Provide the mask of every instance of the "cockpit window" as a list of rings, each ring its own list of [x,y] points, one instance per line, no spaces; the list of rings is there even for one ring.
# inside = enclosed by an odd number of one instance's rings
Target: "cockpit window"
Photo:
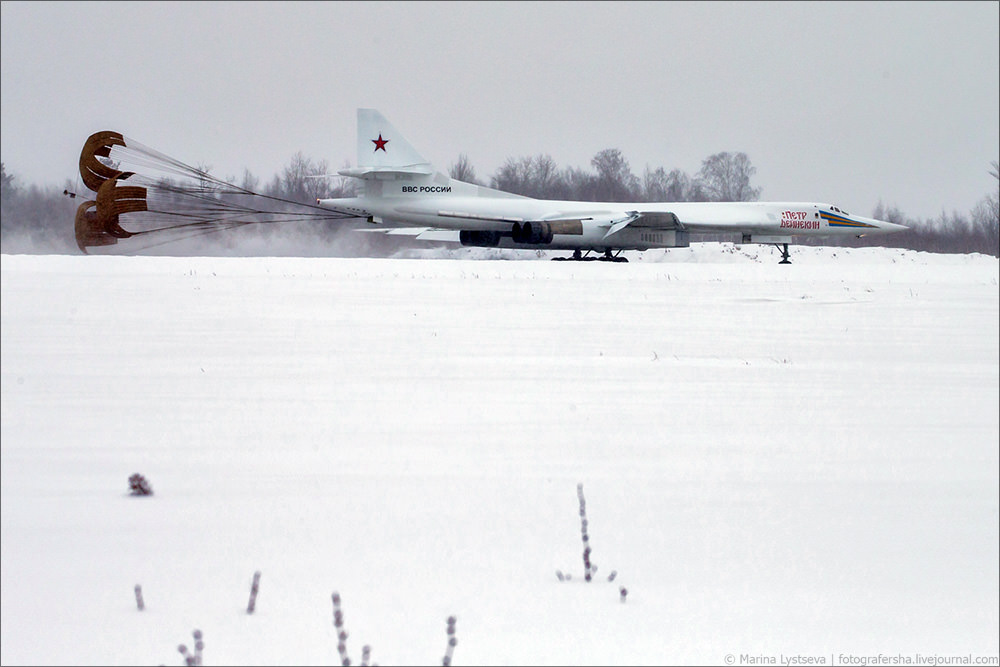
[[[844,215],[851,215],[845,211],[841,209],[840,209],[836,206],[831,205],[831,209],[836,212],[840,213]]]

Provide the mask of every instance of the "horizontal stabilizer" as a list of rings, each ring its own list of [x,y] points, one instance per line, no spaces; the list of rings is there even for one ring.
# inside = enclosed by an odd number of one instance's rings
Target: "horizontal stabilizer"
[[[358,229],[354,231],[370,233],[380,233],[388,235],[403,236],[409,236],[422,241],[451,242],[460,243],[459,231],[424,227],[406,227],[404,228],[382,228],[376,229],[368,228]]]
[[[403,228],[362,228],[354,230],[354,231],[366,233],[377,233],[389,235],[416,236],[430,229],[425,227],[407,227]]]
[[[430,175],[434,173],[433,167],[426,163],[419,164],[394,166],[370,167],[355,167],[338,170],[337,175],[348,177],[360,178],[391,179],[399,175]]]

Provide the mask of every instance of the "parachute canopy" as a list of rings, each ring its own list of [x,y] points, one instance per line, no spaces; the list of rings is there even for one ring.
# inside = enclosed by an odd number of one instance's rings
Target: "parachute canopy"
[[[92,134],[84,143],[79,162],[80,175],[84,185],[96,195],[78,207],[75,218],[75,236],[80,250],[87,254],[87,248],[117,244],[118,240],[149,235],[158,239],[154,245],[253,224],[344,219],[350,217],[313,205],[263,194],[223,181],[202,170],[186,164],[114,131],[103,131]]]
[[[126,178],[130,175],[115,169],[98,160],[98,156],[108,158],[110,154],[111,147],[116,145],[125,146],[125,141],[120,133],[109,131],[103,131],[91,135],[86,142],[81,153],[79,165],[82,180],[88,189],[97,192],[105,180],[121,177]]]

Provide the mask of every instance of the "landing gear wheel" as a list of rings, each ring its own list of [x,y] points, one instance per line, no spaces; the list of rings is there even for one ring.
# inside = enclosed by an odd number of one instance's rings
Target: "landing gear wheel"
[[[611,249],[606,249],[603,256],[589,256],[590,250],[587,250],[587,256],[579,249],[575,249],[571,257],[553,257],[552,261],[585,261],[583,262],[596,261],[628,262],[627,258],[620,255],[621,250],[618,251],[619,255],[613,255]]]
[[[782,252],[781,261],[779,261],[779,264],[791,264],[789,252],[787,243],[783,244],[775,244]]]

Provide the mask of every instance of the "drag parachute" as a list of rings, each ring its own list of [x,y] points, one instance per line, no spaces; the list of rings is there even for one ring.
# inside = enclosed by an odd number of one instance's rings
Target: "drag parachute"
[[[111,147],[116,145],[125,146],[125,141],[121,134],[109,131],[103,131],[91,135],[86,142],[81,153],[79,165],[82,180],[85,186],[96,193],[102,184],[109,179],[121,177],[127,178],[130,174],[116,170],[98,160],[98,156],[108,158],[110,154]]]
[[[78,206],[75,218],[75,233],[78,245],[82,251],[86,252],[87,247],[110,245],[117,242],[117,238],[104,230],[104,225],[99,221],[95,209],[96,201],[90,200],[84,202]]]
[[[94,199],[83,202],[77,209],[74,226],[77,245],[86,254],[87,248],[117,244],[118,240],[148,235],[159,240],[154,245],[252,224],[343,219],[349,217],[317,206],[262,194],[229,183],[113,131],[93,133],[85,142],[79,160],[80,175],[84,185],[95,193]]]

